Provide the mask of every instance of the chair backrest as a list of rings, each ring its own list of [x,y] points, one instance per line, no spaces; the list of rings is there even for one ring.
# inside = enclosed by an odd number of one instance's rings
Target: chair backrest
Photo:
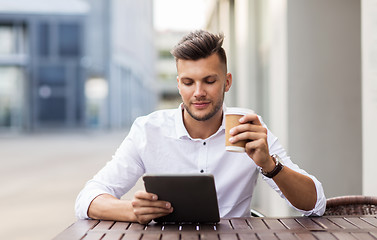
[[[263,214],[258,211],[254,209],[251,209],[250,212],[251,216],[254,217],[265,217],[264,214]]]
[[[373,215],[377,214],[377,196],[371,196],[353,195],[351,196],[343,196],[331,198],[327,199],[326,208],[324,215]]]

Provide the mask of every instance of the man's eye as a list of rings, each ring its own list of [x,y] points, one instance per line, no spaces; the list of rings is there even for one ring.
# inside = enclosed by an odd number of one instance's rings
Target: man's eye
[[[216,80],[207,80],[206,83],[208,84],[212,84],[216,82]]]
[[[183,81],[182,83],[187,86],[189,86],[193,84],[191,81]]]

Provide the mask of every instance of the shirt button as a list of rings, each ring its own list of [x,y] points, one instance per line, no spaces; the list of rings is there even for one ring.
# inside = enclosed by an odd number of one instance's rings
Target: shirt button
[[[204,147],[206,144],[206,142],[203,142]]]
[[[200,169],[200,173],[203,173],[204,172],[203,168],[201,171]]]

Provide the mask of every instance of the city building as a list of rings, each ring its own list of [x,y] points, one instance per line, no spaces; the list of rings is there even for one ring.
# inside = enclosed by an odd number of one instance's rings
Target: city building
[[[156,108],[158,99],[157,93],[155,89],[156,79],[156,51],[154,39],[153,16],[153,1],[147,0],[136,1],[130,0],[101,0],[102,4],[108,5],[109,12],[107,13],[110,18],[109,31],[105,36],[109,36],[109,76],[108,114],[107,125],[111,128],[129,128],[136,117],[150,113]],[[92,30],[96,31],[95,25]],[[94,41],[93,48],[96,48]]]
[[[83,124],[84,116],[83,112],[84,106],[83,86],[85,78],[85,71],[81,65],[81,60],[84,54],[84,38],[83,31],[85,27],[85,17],[89,9],[86,3],[69,0],[63,4],[58,1],[48,5],[45,1],[17,1],[11,2],[1,1],[0,16],[0,122],[0,128],[4,129],[25,130],[37,129],[41,127],[79,126]]]
[[[155,108],[157,97],[154,87],[155,83],[155,64],[156,55],[154,45],[153,16],[153,2],[148,0],[139,1],[121,0],[69,0],[65,1],[51,0],[42,0],[30,1],[22,0],[12,1],[0,0],[0,130],[37,131],[44,129],[95,128],[128,128],[136,117],[149,112]]]

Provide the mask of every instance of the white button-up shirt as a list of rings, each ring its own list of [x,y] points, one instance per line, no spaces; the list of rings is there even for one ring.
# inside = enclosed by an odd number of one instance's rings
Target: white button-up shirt
[[[192,139],[183,124],[182,105],[177,109],[157,111],[146,116],[137,118],[132,126],[128,135],[121,144],[112,159],[90,180],[79,194],[76,201],[75,209],[77,218],[88,218],[87,213],[89,205],[96,196],[107,193],[119,198],[132,188],[140,177],[145,173],[165,173],[169,174],[186,173],[209,173],[214,175],[219,207],[220,216],[224,218],[250,216],[250,204],[260,169],[246,153],[237,153],[225,151],[225,119],[216,133],[206,139]],[[270,154],[278,154],[283,161],[284,165],[311,178],[315,183],[317,194],[317,201],[314,209],[310,211],[298,210],[305,215],[322,215],[325,210],[326,200],[321,183],[315,177],[310,175],[293,163],[275,136],[268,130],[268,142]],[[264,180],[283,198],[285,198],[273,180],[263,176]],[[287,201],[289,205],[293,206]]]

